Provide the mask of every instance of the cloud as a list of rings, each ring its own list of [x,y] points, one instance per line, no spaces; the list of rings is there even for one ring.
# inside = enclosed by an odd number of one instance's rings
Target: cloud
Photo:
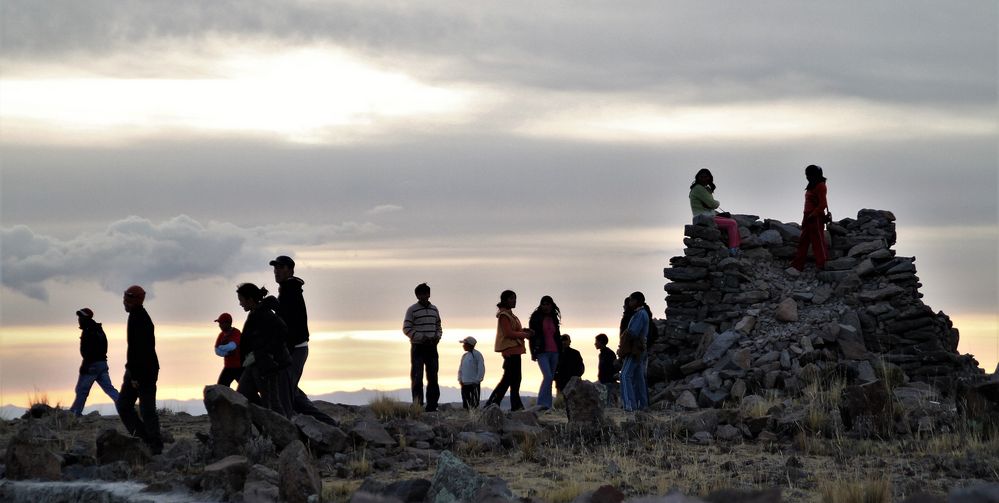
[[[366,214],[374,216],[379,215],[396,212],[403,210],[403,207],[401,206],[390,204],[385,204],[383,205],[379,205],[367,211]]]
[[[151,291],[155,282],[182,281],[214,277],[229,277],[243,272],[258,270],[273,254],[273,250],[326,243],[341,236],[377,232],[378,228],[372,224],[351,222],[335,225],[275,224],[245,229],[229,223],[213,222],[203,224],[185,215],[180,215],[158,224],[135,215],[112,223],[101,233],[83,234],[64,240],[36,233],[24,225],[0,229],[0,254],[2,258],[2,285],[34,299],[48,301],[48,292],[44,283],[50,280],[96,280],[107,292],[118,293],[131,284],[141,284]]]

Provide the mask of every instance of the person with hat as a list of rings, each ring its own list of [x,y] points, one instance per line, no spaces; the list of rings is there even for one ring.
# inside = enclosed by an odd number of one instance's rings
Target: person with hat
[[[224,358],[224,366],[217,380],[217,384],[226,386],[230,386],[233,381],[239,382],[242,372],[242,367],[239,347],[240,343],[241,333],[238,329],[232,326],[232,316],[228,313],[222,313],[215,321],[219,326],[221,330],[215,342],[215,352],[217,356]]]
[[[163,445],[156,405],[156,385],[158,378],[159,364],[155,348],[154,324],[143,305],[146,293],[142,287],[134,285],[125,290],[123,298],[124,309],[128,313],[127,330],[127,356],[122,387],[116,406],[119,416],[129,433],[142,439],[155,455],[162,452]],[[135,405],[138,399],[141,418],[136,414]]]
[[[287,345],[291,360],[290,375],[292,387],[292,405],[295,413],[305,414],[330,425],[338,425],[334,419],[317,408],[299,386],[300,382],[309,353],[309,338],[308,317],[303,292],[304,281],[294,275],[296,263],[290,256],[282,255],[269,262],[273,269],[275,280],[279,284],[276,314],[283,320],[287,327]]]
[[[425,283],[421,283],[415,287],[414,291],[417,301],[407,309],[404,317],[403,330],[411,345],[411,384],[412,400],[414,404],[424,405],[427,412],[437,411],[440,393],[438,381],[439,357],[437,346],[442,336],[442,323],[438,308],[430,303],[431,288]],[[424,403],[424,367],[426,371],[426,400]]]
[[[461,340],[465,352],[462,356],[458,372],[458,378],[461,388],[462,407],[467,410],[478,408],[480,397],[480,384],[484,378],[485,367],[483,355],[475,347],[478,341],[473,337],[469,336]]]
[[[78,380],[75,390],[76,396],[74,401],[69,410],[80,417],[94,382],[98,383],[104,392],[116,403],[120,395],[111,382],[107,360],[107,350],[108,344],[106,336],[101,324],[94,321],[94,312],[87,307],[76,311],[81,332],[80,341],[80,353],[82,357]]]

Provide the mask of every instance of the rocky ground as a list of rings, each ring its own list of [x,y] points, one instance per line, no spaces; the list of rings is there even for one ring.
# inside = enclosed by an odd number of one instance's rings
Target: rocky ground
[[[959,490],[974,486],[999,498],[999,437],[977,420],[953,423],[950,431],[921,435],[889,433],[885,438],[861,438],[849,431],[812,431],[805,425],[779,419],[795,404],[774,402],[753,409],[729,408],[682,411],[675,407],[634,414],[598,406],[599,388],[583,381],[567,393],[566,407],[538,414],[531,411],[513,413],[492,409],[469,412],[448,405],[437,413],[424,413],[388,399],[362,407],[318,403],[340,425],[334,428],[298,415],[293,423],[243,402],[232,390],[210,387],[206,393],[209,416],[163,413],[163,427],[169,441],[163,455],[152,456],[123,432],[117,418],[92,415],[76,418],[62,410],[37,407],[24,418],[0,423],[0,445],[6,452],[5,478],[16,479],[133,481],[148,485],[144,494],[184,494],[188,501],[311,501],[355,501],[540,501],[561,502],[616,501],[643,496],[660,496],[653,501],[949,501],[999,501],[995,499],[960,499]],[[38,501],[37,495],[19,494],[11,481],[0,481],[0,499],[7,501]],[[754,436],[741,430],[756,415],[765,428]],[[65,501],[139,501],[77,498]]]

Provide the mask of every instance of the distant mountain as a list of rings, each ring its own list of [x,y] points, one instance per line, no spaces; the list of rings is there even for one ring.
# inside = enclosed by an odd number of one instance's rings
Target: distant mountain
[[[397,399],[402,402],[410,402],[412,392],[408,389],[398,389],[389,391],[361,389],[357,391],[342,391],[310,396],[311,400],[319,400],[327,402],[349,405],[366,405],[378,396],[386,396]],[[200,415],[207,414],[202,399],[178,400],[171,400],[158,400],[158,408],[177,412],[185,412],[192,415]],[[0,407],[0,418],[7,420],[19,418],[28,410],[24,407],[7,404]],[[440,403],[461,403],[460,389],[452,387],[441,387]],[[85,407],[84,414],[88,414],[95,411],[102,415],[118,415],[113,404],[100,404]],[[484,387],[481,394],[483,402],[493,390]],[[535,398],[537,394],[529,394],[521,393],[523,399]],[[504,400],[504,406],[509,406],[509,395]]]

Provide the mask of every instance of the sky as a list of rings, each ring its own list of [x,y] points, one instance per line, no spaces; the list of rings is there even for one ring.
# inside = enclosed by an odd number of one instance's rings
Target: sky
[[[989,372],[999,360],[999,172],[997,83],[999,7],[992,1],[850,1],[818,4],[783,1],[550,2],[244,1],[2,1],[0,11],[0,403],[19,402],[29,393],[47,393],[69,403],[78,363],[75,310],[88,305],[109,332],[111,373],[118,382],[125,352],[121,291],[132,283],[144,286],[159,342],[162,397],[192,398],[221,367],[211,350],[220,311],[244,319],[233,290],[242,281],[276,288],[267,262],[280,253],[296,257],[315,337],[303,387],[310,392],[407,386],[407,345],[398,329],[415,285],[426,280],[443,315],[447,343],[471,334],[491,339],[499,292],[514,289],[525,320],[542,295],[552,295],[561,308],[566,330],[585,341],[584,357],[596,358],[588,342],[598,331],[614,332],[625,295],[643,290],[658,317],[665,311],[662,270],[682,249],[682,226],[691,219],[686,194],[695,171],[712,169],[723,210],[788,221],[799,219],[806,164],[824,166],[834,217],[854,216],[862,208],[890,209],[897,215],[899,255],[915,256],[926,304],[951,316],[962,333],[960,351],[974,354]],[[459,349],[442,356],[442,375],[456,371]],[[500,361],[487,350],[488,382],[498,380]],[[527,370],[525,390],[540,381]]]

